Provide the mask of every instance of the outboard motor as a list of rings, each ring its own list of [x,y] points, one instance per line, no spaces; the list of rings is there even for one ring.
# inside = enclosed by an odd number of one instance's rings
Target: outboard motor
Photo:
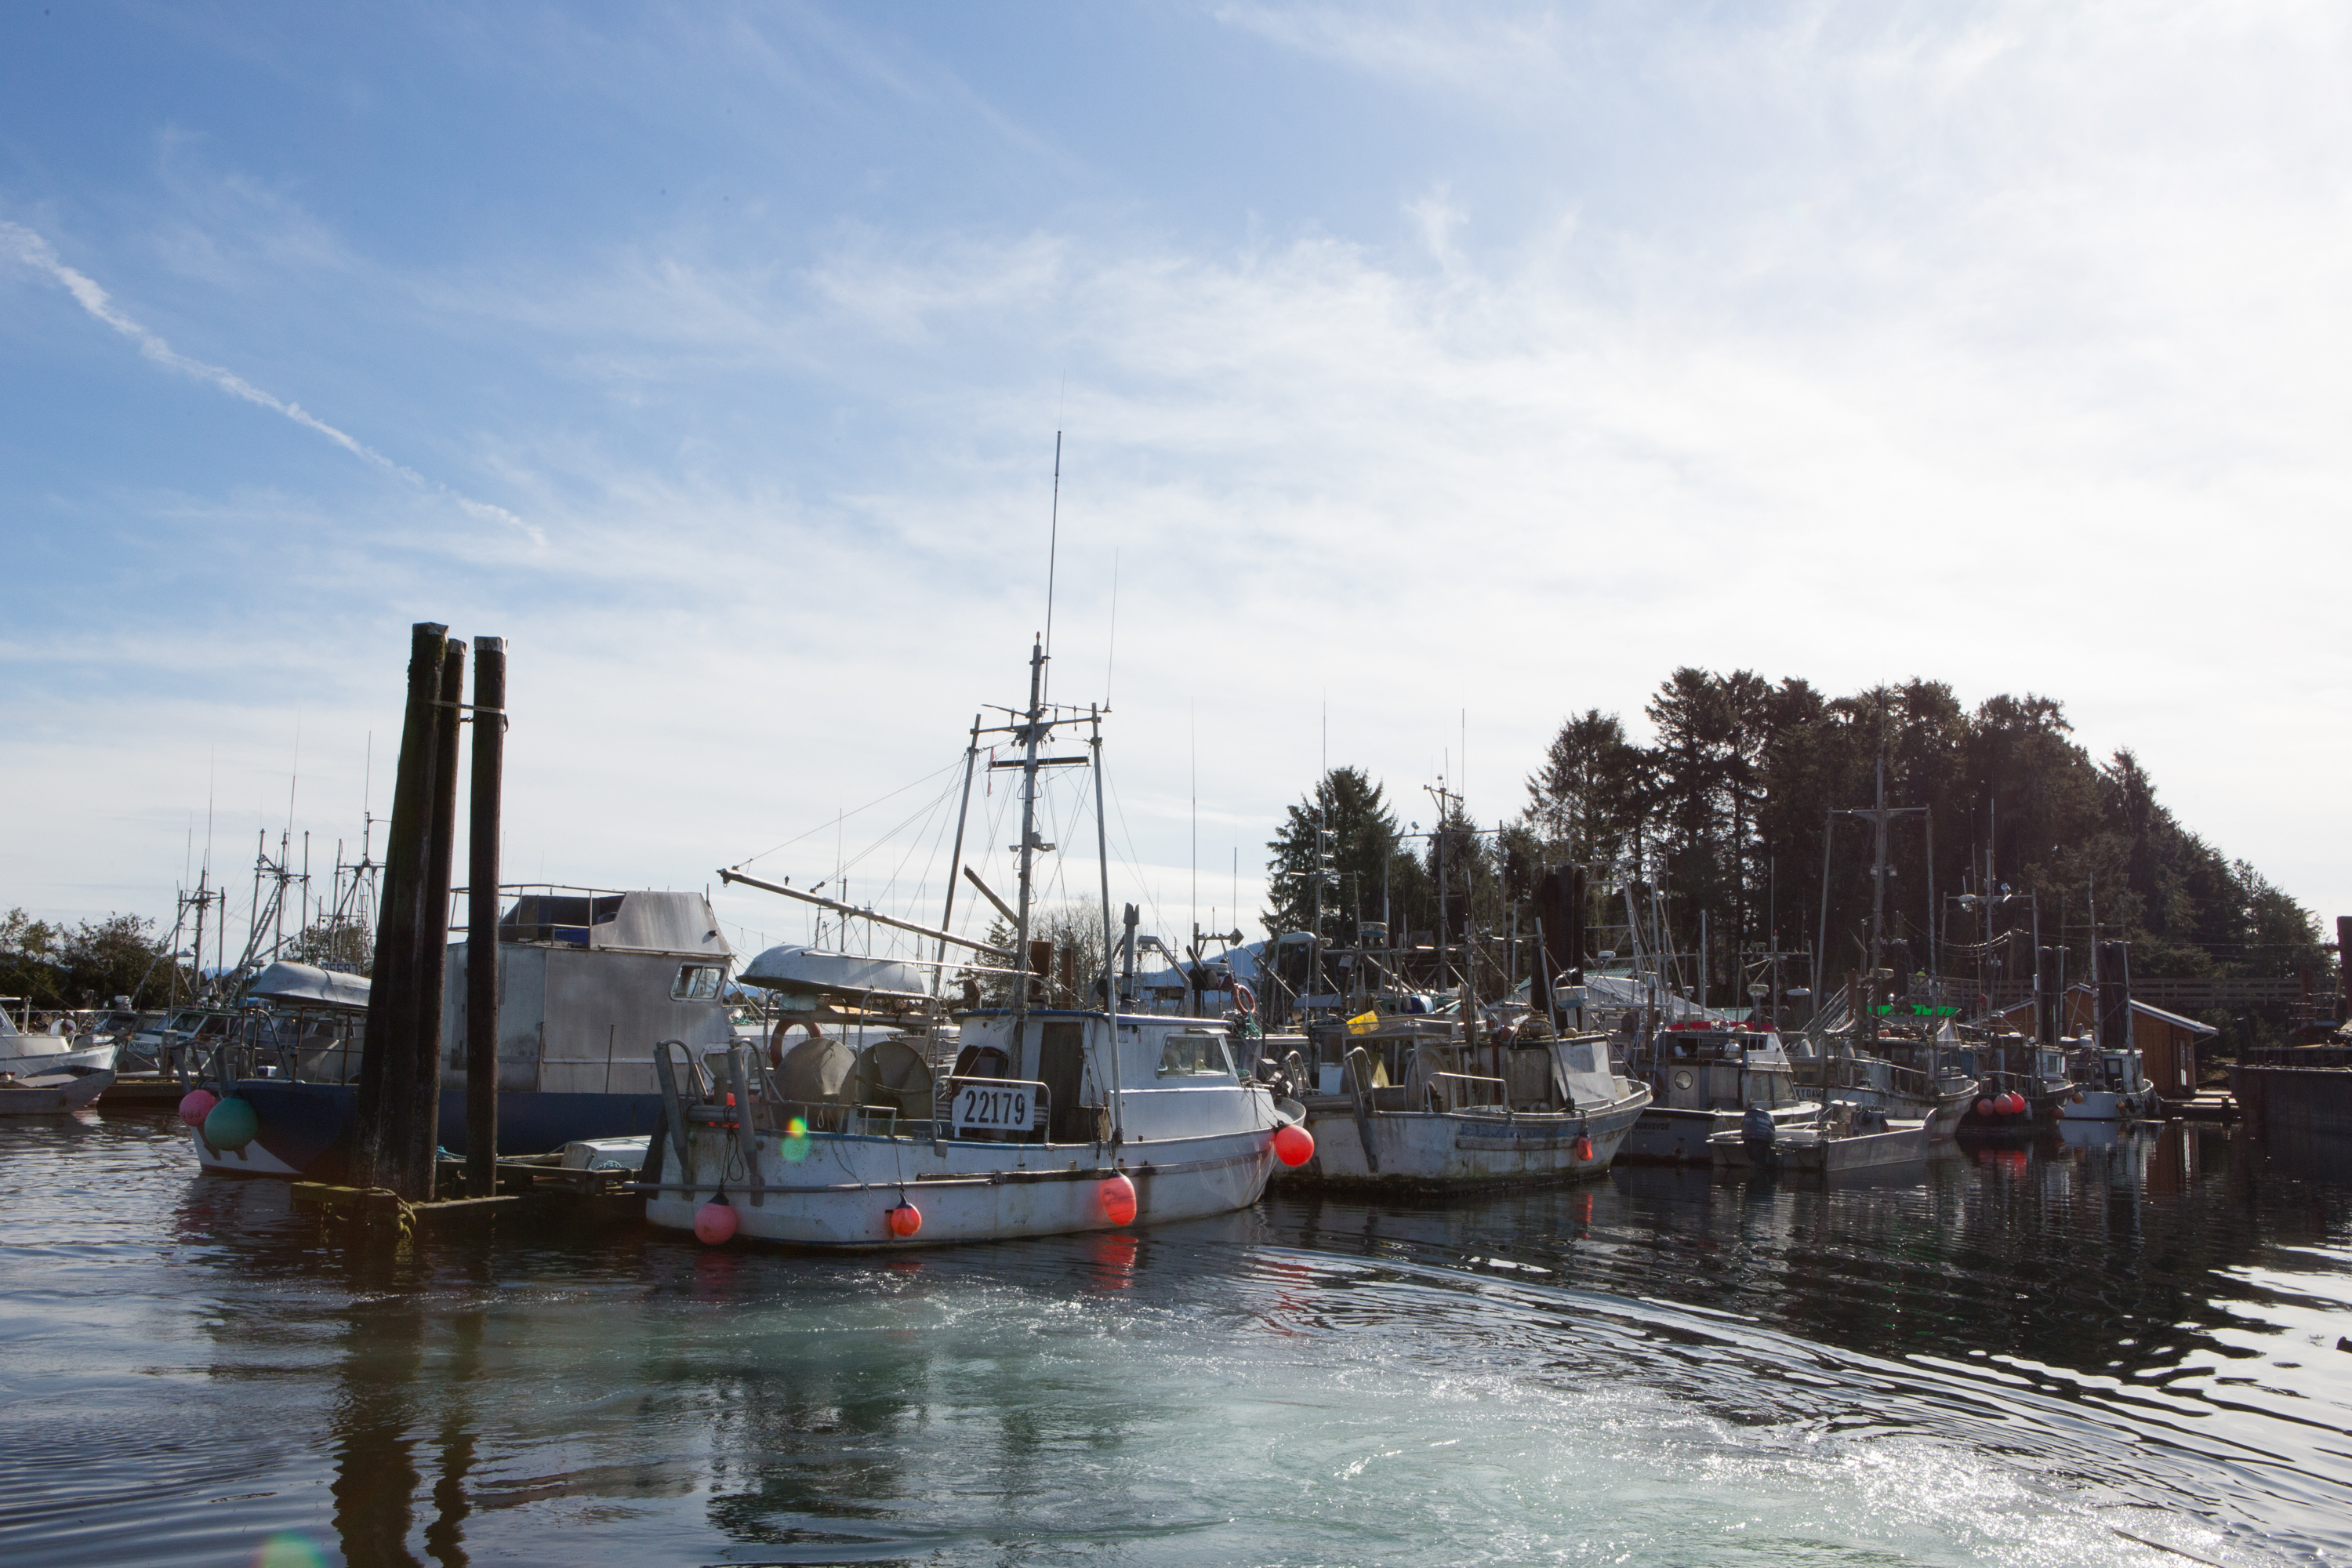
[[[1743,1114],[1741,1128],[1742,1137],[1751,1166],[1760,1168],[1770,1163],[1774,1157],[1777,1128],[1769,1110],[1760,1103],[1752,1103]]]

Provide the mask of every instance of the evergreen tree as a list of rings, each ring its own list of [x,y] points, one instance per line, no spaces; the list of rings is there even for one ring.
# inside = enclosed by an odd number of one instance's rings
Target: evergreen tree
[[[1259,917],[1270,937],[1315,929],[1318,878],[1324,921],[1322,935],[1341,946],[1357,941],[1358,921],[1380,921],[1384,889],[1390,889],[1400,840],[1397,825],[1380,784],[1358,768],[1341,767],[1329,771],[1313,791],[1289,808],[1275,840],[1269,842],[1269,909]],[[1318,833],[1327,835],[1318,850]]]

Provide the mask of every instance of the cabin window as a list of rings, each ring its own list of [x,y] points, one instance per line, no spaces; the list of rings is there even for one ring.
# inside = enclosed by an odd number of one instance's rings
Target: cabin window
[[[698,964],[687,964],[681,966],[671,994],[673,1000],[688,1001],[711,1001],[719,997],[723,972],[720,966]]]
[[[1176,1033],[1167,1037],[1158,1071],[1158,1077],[1234,1077],[1222,1036],[1199,1033]]]

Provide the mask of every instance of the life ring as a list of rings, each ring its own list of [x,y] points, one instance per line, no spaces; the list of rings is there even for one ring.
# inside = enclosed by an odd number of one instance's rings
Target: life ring
[[[1234,985],[1236,1010],[1245,1016],[1254,1016],[1256,1005],[1256,1000],[1251,988],[1245,984],[1236,980]]]

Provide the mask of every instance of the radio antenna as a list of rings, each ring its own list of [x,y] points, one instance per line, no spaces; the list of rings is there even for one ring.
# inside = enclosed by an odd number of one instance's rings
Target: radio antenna
[[[1044,641],[1044,649],[1046,658],[1051,659],[1051,646],[1058,528],[1058,489],[1063,432],[1057,430],[1056,434],[1049,534],[1049,561],[1048,591]]]
[[[1114,576],[1111,594],[1109,640],[1106,664],[1106,679],[1103,711],[1107,713],[1110,711],[1110,693],[1112,674],[1115,667],[1117,610],[1118,606],[1119,552],[1114,550]]]

